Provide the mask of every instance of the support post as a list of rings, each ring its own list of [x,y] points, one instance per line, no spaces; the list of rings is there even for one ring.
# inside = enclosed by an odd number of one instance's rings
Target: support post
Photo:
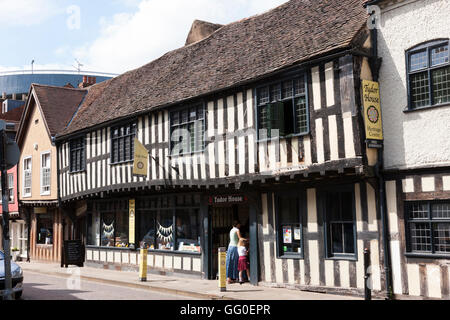
[[[11,261],[10,247],[9,224],[9,200],[7,182],[7,172],[5,156],[6,147],[5,144],[6,143],[5,138],[6,136],[3,128],[0,132],[0,158],[1,176],[2,198],[2,209],[3,237],[4,259],[5,283],[5,287],[4,300],[13,300],[12,293],[13,295],[12,288]]]

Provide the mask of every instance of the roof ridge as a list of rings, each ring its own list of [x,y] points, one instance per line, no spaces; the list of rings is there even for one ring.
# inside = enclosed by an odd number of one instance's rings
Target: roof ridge
[[[70,88],[62,86],[48,85],[36,83],[32,83],[31,86],[36,87],[42,87],[49,88],[60,89],[76,91],[86,91],[87,88],[89,88],[90,87],[85,88]]]

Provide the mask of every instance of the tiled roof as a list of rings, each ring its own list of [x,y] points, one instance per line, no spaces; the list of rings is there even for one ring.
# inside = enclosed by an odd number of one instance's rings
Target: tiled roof
[[[36,94],[51,136],[54,136],[65,128],[80,105],[86,93],[86,89],[78,89],[63,87],[59,87],[36,84],[31,84]]]
[[[7,121],[19,122],[21,118],[25,105],[22,105],[22,106],[15,108],[5,113],[1,114],[0,115],[0,119]]]
[[[167,53],[161,57],[137,69],[125,73],[115,78],[90,87],[88,95],[68,128],[60,133],[63,135],[106,122],[174,103],[216,91],[233,87],[258,78],[272,72],[312,58],[331,51],[351,47],[355,38],[366,24],[367,14],[363,6],[364,0],[292,0],[265,13],[223,26],[203,40]]]

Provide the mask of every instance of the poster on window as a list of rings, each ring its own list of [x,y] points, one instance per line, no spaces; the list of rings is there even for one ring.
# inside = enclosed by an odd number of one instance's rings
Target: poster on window
[[[283,227],[283,243],[290,244],[292,243],[292,229],[289,225],[288,227]]]
[[[300,227],[296,227],[295,229],[294,227],[294,240],[301,240],[301,233],[300,229],[301,231]]]

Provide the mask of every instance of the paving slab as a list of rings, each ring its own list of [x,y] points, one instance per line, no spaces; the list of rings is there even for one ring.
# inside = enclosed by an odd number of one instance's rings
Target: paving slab
[[[255,286],[248,283],[227,285],[227,292],[220,292],[218,286],[218,281],[162,275],[148,274],[146,283],[138,280],[138,272],[107,270],[89,267],[80,268],[76,267],[61,268],[59,264],[35,262],[18,262],[23,269],[25,278],[27,272],[39,273],[64,277],[80,276],[82,279],[118,285],[128,287],[151,290],[202,299],[241,300],[363,300],[359,297],[309,292],[284,288],[273,288],[260,285]]]

